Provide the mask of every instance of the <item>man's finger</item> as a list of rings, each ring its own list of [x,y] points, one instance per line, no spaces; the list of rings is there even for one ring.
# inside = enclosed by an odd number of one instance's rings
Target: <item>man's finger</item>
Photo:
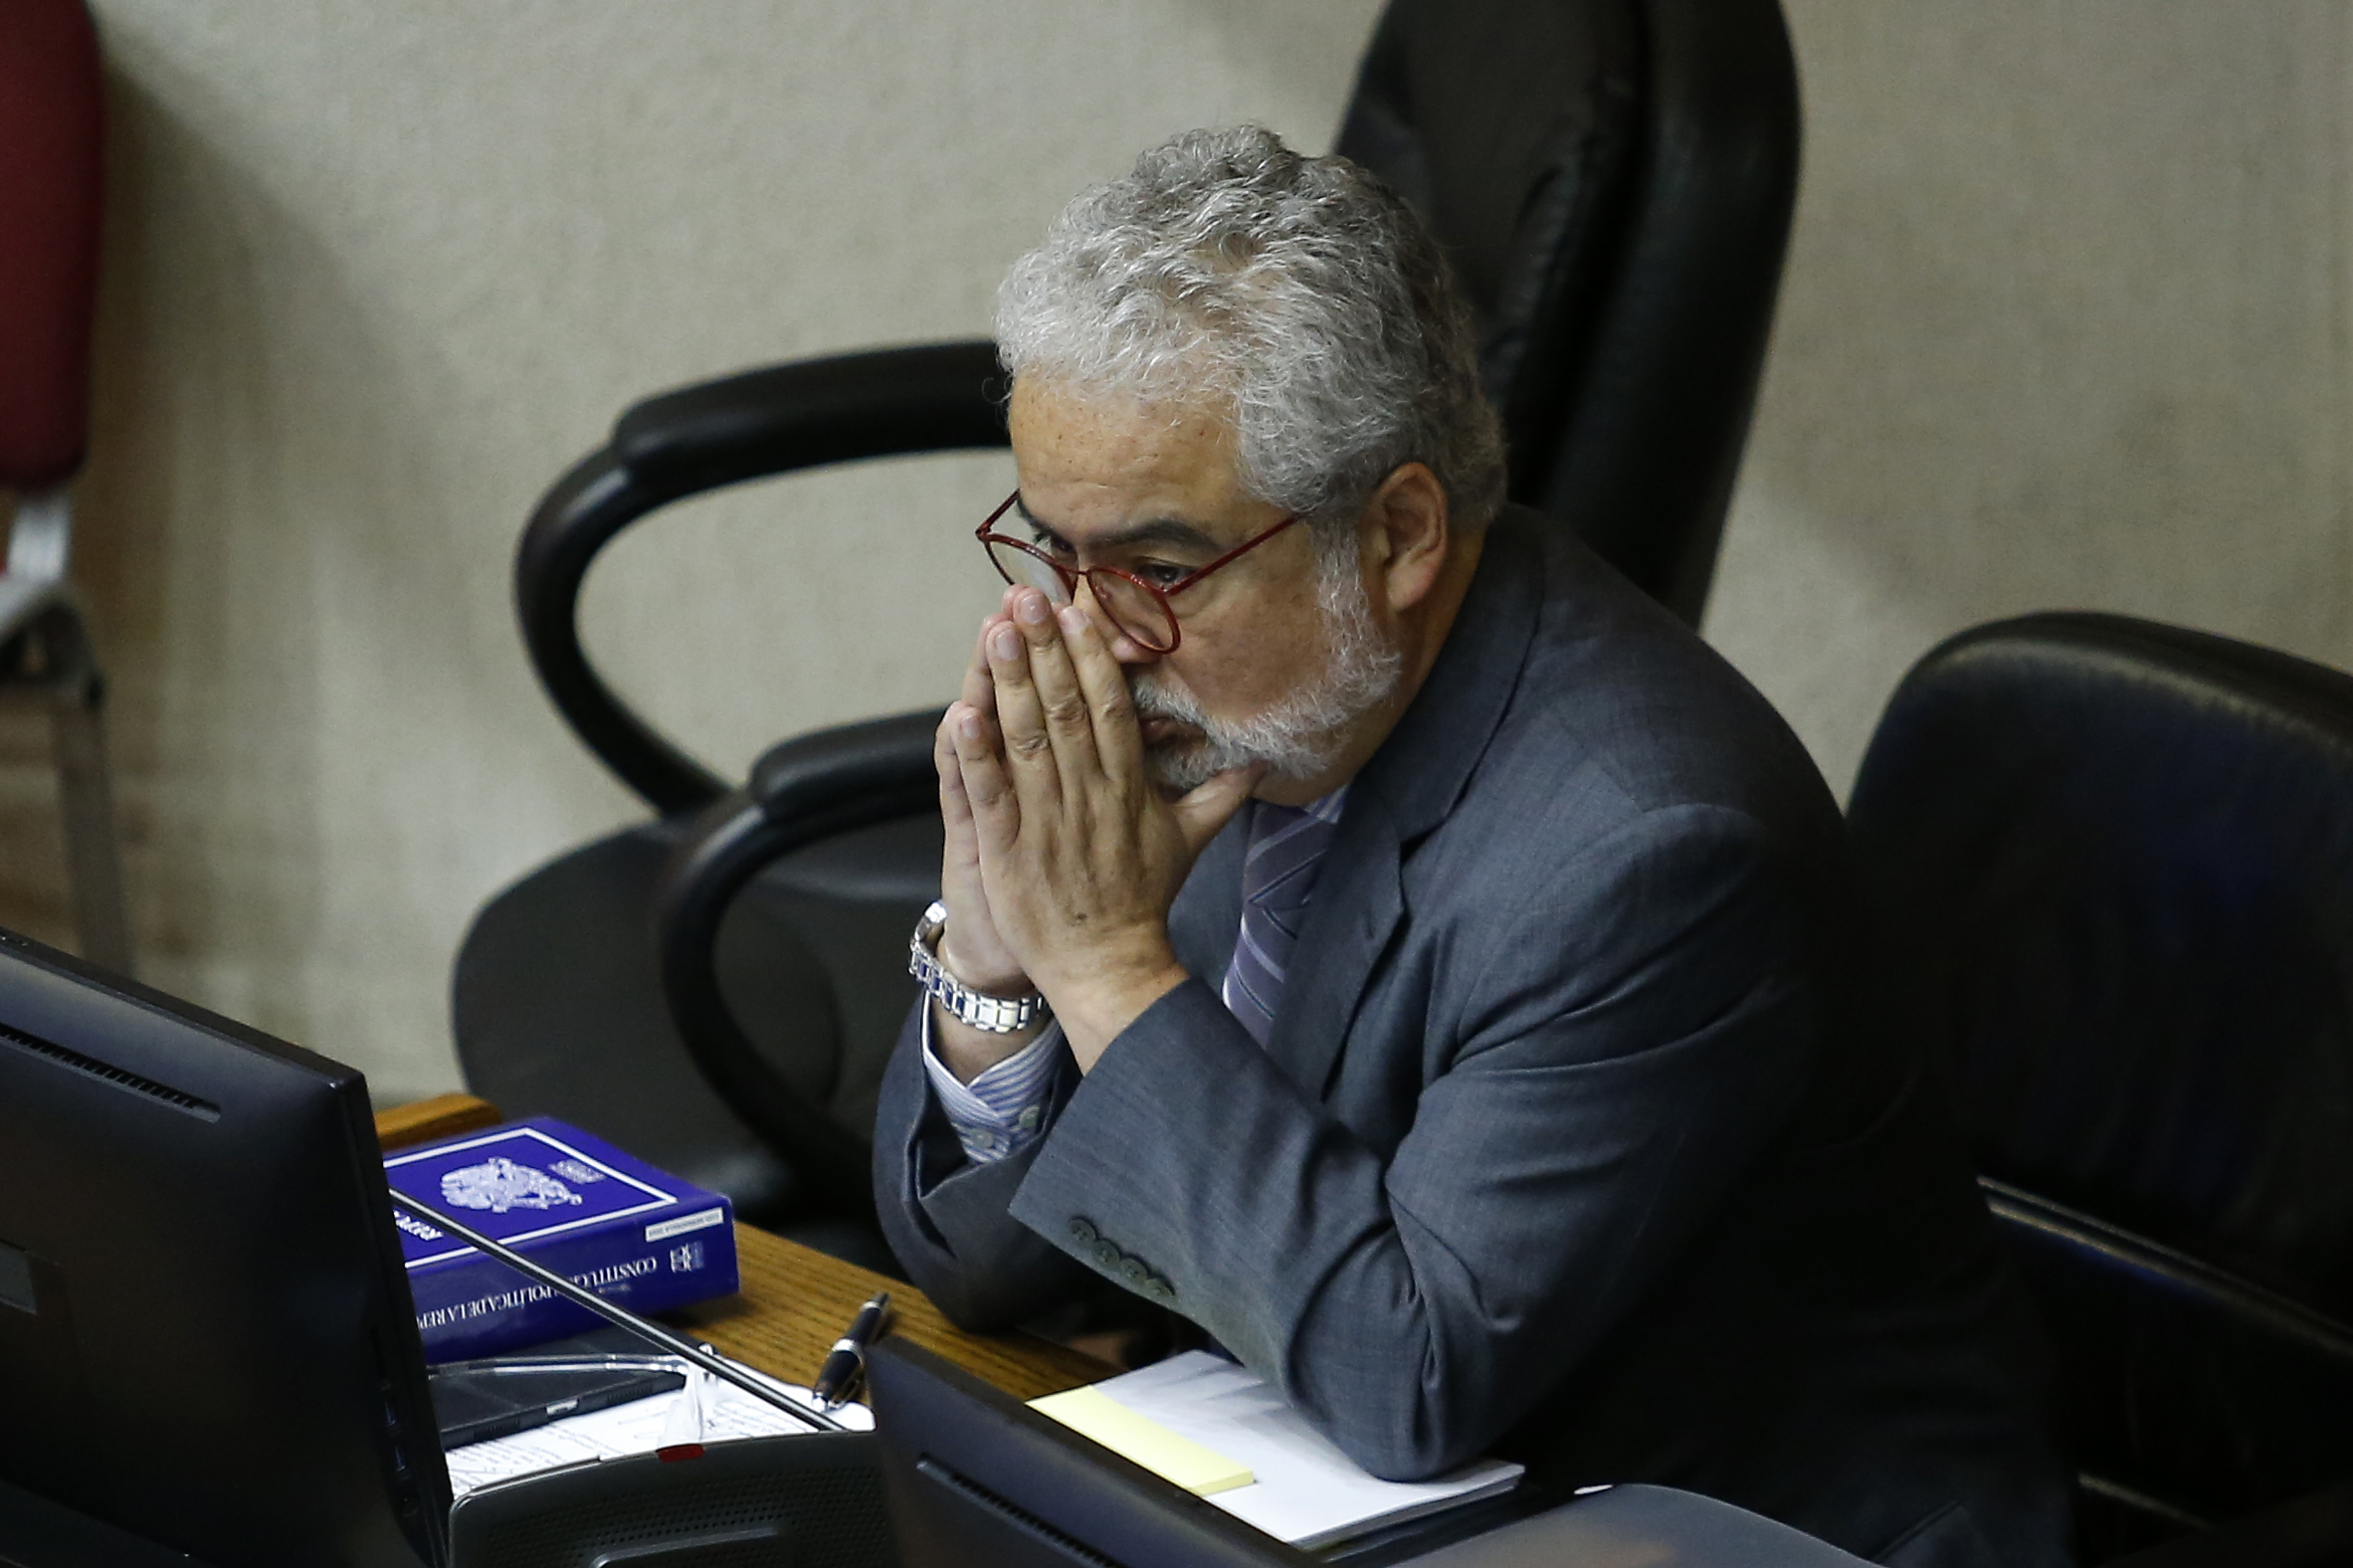
[[[956,850],[959,836],[970,836],[973,824],[971,806],[964,787],[961,766],[954,737],[954,727],[969,705],[959,702],[949,707],[935,733],[934,761],[939,780],[940,807],[951,853]]]
[[[987,718],[968,709],[954,717],[954,748],[963,793],[971,809],[978,844],[983,856],[1009,850],[1020,830],[1020,809]]]
[[[1092,618],[1075,605],[1061,610],[1058,619],[1090,718],[1095,754],[1104,773],[1116,783],[1127,783],[1142,776],[1142,744],[1132,696],[1125,674],[1105,644]]]
[[[984,715],[994,715],[995,693],[987,652],[987,641],[992,630],[1004,618],[998,614],[984,619],[974,645],[973,656],[963,676],[958,698]]]
[[[1089,780],[1099,774],[1091,709],[1057,621],[1054,607],[1041,592],[1029,591],[1016,597],[1015,624],[1026,645],[1028,667],[1065,789],[1073,792],[1086,788]]]
[[[1062,795],[1059,767],[1029,660],[1027,643],[1010,621],[992,626],[985,641],[995,694],[995,721],[1002,744],[1002,761],[1012,786],[1021,792],[1025,801],[1045,810],[1056,806]],[[965,747],[959,737],[960,755]]]
[[[1251,795],[1265,771],[1263,763],[1248,767],[1231,769],[1219,773],[1175,802],[1172,809],[1190,852],[1196,855],[1226,826]]]

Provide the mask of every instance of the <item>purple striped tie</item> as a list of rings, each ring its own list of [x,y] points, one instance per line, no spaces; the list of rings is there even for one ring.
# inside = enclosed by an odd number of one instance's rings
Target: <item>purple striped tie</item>
[[[1303,924],[1321,859],[1327,849],[1339,817],[1344,789],[1298,809],[1257,801],[1243,873],[1243,911],[1239,938],[1221,990],[1224,1002],[1263,1047],[1267,1043],[1283,987],[1289,958]]]

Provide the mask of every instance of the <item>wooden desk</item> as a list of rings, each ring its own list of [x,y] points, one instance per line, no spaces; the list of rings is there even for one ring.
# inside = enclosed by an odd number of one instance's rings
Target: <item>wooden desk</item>
[[[1117,1368],[1076,1351],[1025,1334],[973,1335],[952,1327],[934,1305],[912,1287],[741,1223],[736,1227],[741,1292],[665,1316],[743,1363],[792,1383],[807,1384],[862,1303],[878,1289],[889,1289],[897,1319],[893,1333],[944,1356],[1017,1398],[1030,1399],[1115,1374]],[[389,1149],[492,1125],[500,1118],[495,1107],[470,1095],[448,1095],[383,1112],[377,1119],[379,1141]]]

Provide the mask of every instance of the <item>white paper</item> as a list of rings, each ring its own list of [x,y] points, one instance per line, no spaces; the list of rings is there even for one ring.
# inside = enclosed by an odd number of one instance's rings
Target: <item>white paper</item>
[[[451,1450],[445,1455],[455,1498],[484,1485],[581,1463],[641,1455],[682,1442],[708,1442],[814,1431],[784,1412],[697,1368],[682,1363],[689,1379],[686,1388],[558,1421],[522,1433]],[[867,1408],[853,1402],[830,1411],[834,1419],[855,1430],[872,1430],[873,1416]],[[774,1389],[813,1409],[819,1408],[809,1390],[754,1374]]]
[[[1308,1550],[1442,1508],[1508,1490],[1524,1471],[1518,1464],[1485,1459],[1431,1482],[1393,1482],[1374,1477],[1311,1427],[1255,1373],[1208,1352],[1193,1351],[1094,1385],[1102,1394],[1152,1421],[1254,1470],[1254,1484],[1210,1494],[1205,1500],[1289,1543]]]

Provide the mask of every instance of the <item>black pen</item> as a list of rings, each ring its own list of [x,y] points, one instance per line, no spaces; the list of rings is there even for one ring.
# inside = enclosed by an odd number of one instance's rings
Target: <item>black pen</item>
[[[844,1336],[834,1343],[810,1391],[828,1410],[848,1401],[864,1371],[866,1349],[880,1336],[889,1305],[888,1291],[879,1291],[864,1304]]]

